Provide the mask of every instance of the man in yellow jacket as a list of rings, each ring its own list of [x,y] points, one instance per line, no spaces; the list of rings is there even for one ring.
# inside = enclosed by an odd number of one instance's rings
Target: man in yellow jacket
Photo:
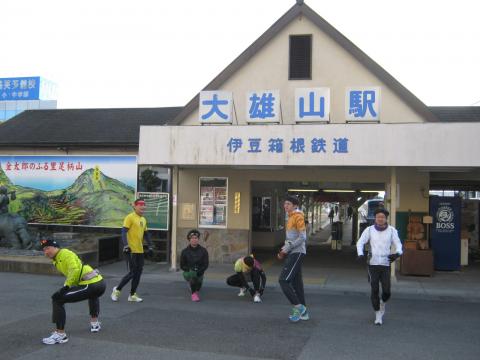
[[[52,296],[52,304],[53,308],[52,317],[52,322],[56,324],[56,330],[52,333],[50,337],[43,338],[42,342],[47,345],[60,344],[68,341],[68,337],[65,331],[66,314],[64,304],[82,301],[88,299],[90,316],[91,316],[90,328],[91,332],[98,332],[100,329],[100,322],[98,321],[99,309],[99,299],[105,291],[106,285],[101,275],[88,264],[83,264],[79,257],[72,250],[61,248],[55,240],[48,238],[42,238],[40,243],[45,256],[51,259],[55,268],[66,277],[63,287],[57,291]]]
[[[139,284],[144,265],[144,254],[143,241],[145,240],[148,245],[148,253],[151,257],[153,253],[153,245],[147,227],[147,221],[143,215],[145,211],[146,205],[144,199],[135,199],[133,206],[134,210],[124,218],[123,226],[121,232],[121,236],[124,247],[123,251],[127,258],[128,262],[129,272],[123,277],[118,285],[112,289],[111,300],[115,302],[119,301],[121,291],[131,280],[131,285],[130,294],[127,300],[130,302],[141,302],[144,300],[137,295],[136,290]]]

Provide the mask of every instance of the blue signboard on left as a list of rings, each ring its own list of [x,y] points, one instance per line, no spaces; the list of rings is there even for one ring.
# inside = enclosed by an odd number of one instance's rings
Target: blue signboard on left
[[[40,77],[18,77],[16,78],[0,78],[0,101],[6,101],[29,100],[40,100]]]

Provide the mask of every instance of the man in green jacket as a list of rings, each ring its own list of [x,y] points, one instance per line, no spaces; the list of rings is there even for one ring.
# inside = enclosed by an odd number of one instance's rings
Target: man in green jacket
[[[99,298],[105,291],[106,285],[101,275],[89,265],[83,264],[79,257],[72,250],[61,248],[55,240],[48,238],[42,238],[40,242],[44,255],[52,260],[53,266],[66,277],[64,286],[52,295],[52,304],[53,308],[52,317],[52,322],[56,324],[56,330],[52,333],[50,337],[43,338],[42,342],[47,345],[60,344],[68,341],[68,337],[65,332],[65,326],[66,316],[64,304],[88,300],[91,319],[90,328],[92,333],[100,331],[100,322],[98,321],[99,309]]]

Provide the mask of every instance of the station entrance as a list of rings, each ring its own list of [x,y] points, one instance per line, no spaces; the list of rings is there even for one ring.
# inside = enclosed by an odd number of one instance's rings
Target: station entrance
[[[301,205],[301,209],[304,213],[307,230],[307,251],[308,255],[305,260],[305,266],[333,268],[359,267],[355,262],[356,254],[355,244],[362,230],[373,220],[369,214],[368,203],[383,204],[384,188],[384,183],[296,182],[251,181],[251,200],[251,250],[260,259],[268,262],[284,243],[286,215],[283,206],[283,201],[286,195],[293,195],[299,198]]]

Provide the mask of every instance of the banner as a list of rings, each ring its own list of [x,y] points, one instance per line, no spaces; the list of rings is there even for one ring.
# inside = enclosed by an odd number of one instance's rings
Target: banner
[[[433,222],[431,226],[431,245],[434,255],[434,266],[436,270],[444,270],[451,271],[460,269],[460,250],[461,220],[460,216],[461,212],[461,199],[458,197],[442,197],[432,196],[430,199],[430,214],[433,218]]]
[[[136,156],[0,156],[0,186],[9,193],[8,197],[2,197],[2,206],[8,204],[8,210],[13,213],[17,213],[25,218],[28,223],[43,224],[73,225],[111,227],[121,227],[123,219],[131,211],[135,193],[137,177]]]

